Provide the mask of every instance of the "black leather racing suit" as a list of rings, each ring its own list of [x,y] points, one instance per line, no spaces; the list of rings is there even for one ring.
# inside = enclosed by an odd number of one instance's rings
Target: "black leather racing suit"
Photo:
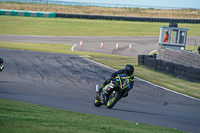
[[[116,76],[119,74],[126,74],[125,71],[125,69],[120,69],[122,70],[119,70],[111,74],[111,78],[105,80],[102,86],[100,87],[99,91],[100,93],[102,89],[113,80],[115,80]],[[127,92],[131,90],[133,88],[134,84],[134,75],[133,74],[129,76],[130,85],[129,83],[130,87],[127,91],[126,89]],[[128,93],[127,94],[128,96]]]

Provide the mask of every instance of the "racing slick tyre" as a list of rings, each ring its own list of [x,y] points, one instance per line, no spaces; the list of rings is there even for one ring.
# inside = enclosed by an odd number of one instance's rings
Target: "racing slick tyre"
[[[107,108],[110,109],[114,106],[121,97],[121,93],[118,91],[113,91],[109,98],[109,99],[107,103]]]

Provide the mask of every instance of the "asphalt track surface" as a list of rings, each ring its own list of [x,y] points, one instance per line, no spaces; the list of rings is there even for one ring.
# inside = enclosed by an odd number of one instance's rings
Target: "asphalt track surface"
[[[164,127],[173,128],[184,131],[195,132],[200,132],[200,100],[190,98],[161,88],[138,79],[135,79],[135,83],[134,87],[130,92],[128,97],[122,99],[110,110],[103,106],[98,108],[93,106],[93,102],[95,95],[95,84],[101,84],[105,78],[109,77],[111,73],[116,71],[112,69],[95,63],[76,55],[72,55],[49,53],[36,52],[13,50],[0,49],[1,55],[4,60],[5,71],[0,74],[0,98],[21,101],[66,110],[111,117],[142,123],[150,124]]]

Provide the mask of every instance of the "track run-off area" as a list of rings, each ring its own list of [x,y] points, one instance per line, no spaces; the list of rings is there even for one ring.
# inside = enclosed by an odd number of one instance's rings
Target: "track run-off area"
[[[66,110],[103,116],[113,117],[130,121],[155,125],[164,127],[173,128],[184,131],[195,132],[200,132],[200,100],[177,93],[155,85],[140,79],[136,78],[134,87],[130,92],[128,97],[122,99],[110,110],[103,106],[98,108],[93,105],[93,101],[95,97],[95,85],[103,83],[104,79],[108,78],[112,72],[117,71],[113,69],[77,55],[73,55],[50,53],[36,52],[17,50],[0,49],[1,55],[4,60],[5,71],[2,72],[0,78],[0,98],[21,101]],[[22,38],[23,42],[46,43],[53,42],[52,39],[54,39],[55,43],[78,45],[73,49],[76,51],[81,51],[96,52],[123,55],[122,53],[127,53],[127,56],[136,56],[141,53],[140,51],[141,47],[144,49],[142,54],[147,54],[158,47],[157,42],[158,37],[152,37],[152,43],[150,43],[150,37],[136,37],[147,43],[152,44],[146,47],[139,45],[139,39],[135,46],[135,50],[133,47],[133,51],[128,51],[128,44],[132,41],[127,37],[63,37],[63,42],[61,37],[49,37],[49,39],[45,39],[46,37],[39,36],[40,40],[35,38],[36,36],[19,36],[0,35],[0,41],[10,41],[19,42],[13,38]],[[115,45],[105,45],[105,49],[100,49],[100,40],[97,43],[97,38],[104,38],[102,40],[106,40],[111,43],[118,39],[123,41],[124,43],[121,49],[115,51]],[[79,47],[80,40],[83,40],[83,47]],[[8,36],[9,40],[5,40]]]

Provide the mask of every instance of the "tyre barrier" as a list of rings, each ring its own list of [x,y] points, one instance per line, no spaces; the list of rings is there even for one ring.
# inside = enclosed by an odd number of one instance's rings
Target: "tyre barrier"
[[[162,60],[156,59],[156,56],[148,55],[138,55],[138,66],[142,65],[146,66],[144,67],[150,69],[166,74],[171,75],[178,78],[192,82],[200,82],[200,69],[192,67],[190,67],[174,63],[170,62],[166,62]]]
[[[38,17],[46,17],[53,18],[57,17],[64,18],[71,18],[88,19],[96,19],[111,20],[115,20],[132,21],[150,22],[161,22],[178,23],[187,23],[198,24],[200,23],[200,19],[188,19],[170,18],[160,18],[142,17],[135,17],[119,16],[115,16],[97,15],[79,14],[75,14],[61,13],[43,12],[32,11],[14,10],[0,9],[0,15],[20,16]]]
[[[55,18],[56,14],[51,12],[45,12],[31,11],[16,10],[14,10],[0,9],[0,15],[16,16],[20,16],[33,17],[40,17],[51,18]]]
[[[134,21],[151,22],[161,22],[178,23],[189,23],[196,24],[200,23],[200,19],[187,19],[171,18],[159,18],[143,17],[135,17],[119,16],[112,16],[100,15],[96,15],[80,14],[70,14],[60,13],[56,13],[56,17],[67,18],[71,18],[88,19],[95,19],[112,20],[117,20],[130,21]]]

